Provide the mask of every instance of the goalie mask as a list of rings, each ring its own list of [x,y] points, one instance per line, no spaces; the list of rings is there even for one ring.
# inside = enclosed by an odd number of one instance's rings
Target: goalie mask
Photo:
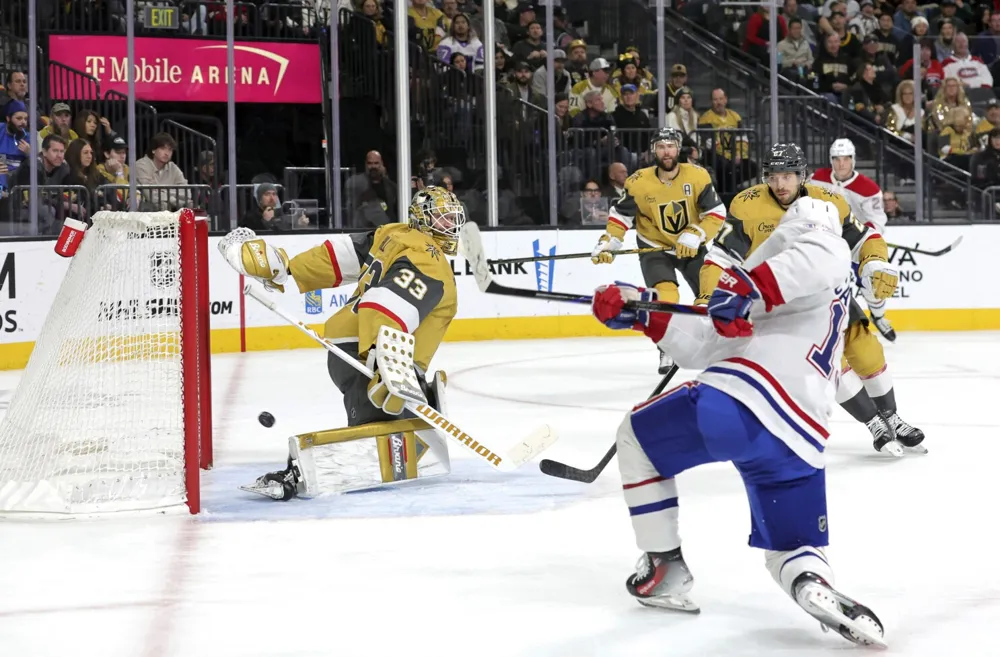
[[[465,211],[461,203],[453,193],[442,187],[432,186],[416,192],[409,207],[409,225],[430,236],[447,255],[456,255],[458,251],[458,241],[462,228],[466,221]]]

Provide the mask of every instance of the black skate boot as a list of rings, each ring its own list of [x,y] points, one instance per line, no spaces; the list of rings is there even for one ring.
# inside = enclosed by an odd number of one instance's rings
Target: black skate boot
[[[659,375],[664,376],[669,373],[674,363],[673,359],[663,351],[659,351],[659,362],[658,371]]]
[[[268,473],[258,478],[253,484],[239,487],[241,490],[262,495],[275,500],[287,501],[297,496],[298,492],[298,483],[300,479],[300,473],[296,463],[289,457],[287,469]]]
[[[699,614],[701,609],[686,595],[693,585],[693,579],[679,548],[670,552],[660,553],[643,553],[636,565],[636,572],[627,579],[626,588],[642,605]]]
[[[890,342],[895,342],[896,338],[896,334],[890,322],[883,316],[875,316],[873,313],[872,318],[872,322],[883,337]]]
[[[878,452],[888,454],[897,458],[903,456],[903,450],[902,445],[898,442],[890,424],[883,418],[881,414],[878,414],[866,423],[866,426],[871,433],[873,438],[873,447]]]
[[[813,573],[805,572],[798,576],[792,585],[793,598],[804,610],[819,621],[824,631],[833,628],[846,639],[856,644],[888,647],[884,640],[884,629],[878,617],[868,608],[845,596],[831,587],[826,581]]]
[[[921,444],[925,436],[921,430],[910,425],[901,419],[897,413],[893,413],[886,418],[886,422],[892,429],[898,443],[912,453],[927,454],[927,449]]]

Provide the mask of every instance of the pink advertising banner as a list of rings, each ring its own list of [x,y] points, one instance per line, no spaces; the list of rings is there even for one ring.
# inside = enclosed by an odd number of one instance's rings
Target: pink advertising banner
[[[225,42],[201,39],[135,38],[136,98],[145,101],[227,102],[227,51]],[[237,41],[235,45],[236,99],[237,103],[321,103],[320,51],[317,44]],[[124,36],[100,36],[51,35],[49,39],[49,59],[94,76],[99,82],[102,93],[111,90],[127,94],[127,42]],[[53,75],[51,96],[63,100],[75,100],[74,95],[80,93],[79,86]]]

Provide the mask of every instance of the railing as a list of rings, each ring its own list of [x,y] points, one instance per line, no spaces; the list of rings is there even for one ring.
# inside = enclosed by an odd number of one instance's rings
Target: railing
[[[102,98],[99,81],[95,78],[84,72],[65,65],[57,61],[49,61],[47,67],[43,69],[47,74],[47,79],[43,79],[39,89],[43,91],[48,89],[48,97],[52,103],[62,101],[70,105],[73,110],[74,115],[83,109],[89,109],[100,103]],[[51,107],[47,106],[41,109],[45,111]]]
[[[86,221],[93,213],[94,209],[93,197],[87,188],[79,185],[61,185],[39,186],[35,215],[30,215],[28,198],[30,186],[24,185],[13,186],[9,195],[0,205],[0,235],[6,236],[43,235],[54,235],[58,233],[64,220],[68,217]]]
[[[143,101],[135,100],[135,132],[137,157],[141,157],[145,152],[152,138],[156,133],[158,128],[157,111],[155,107]],[[119,133],[127,136],[128,114],[128,95],[113,90],[109,90],[104,93],[103,100],[101,104],[102,116],[106,117],[112,125],[117,127]]]

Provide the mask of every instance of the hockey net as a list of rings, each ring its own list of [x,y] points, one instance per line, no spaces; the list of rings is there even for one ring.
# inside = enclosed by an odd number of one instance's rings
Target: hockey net
[[[57,293],[23,375],[0,425],[0,514],[97,514],[188,506],[192,514],[200,510],[199,467],[211,466],[211,441],[207,224],[188,210],[174,213],[102,212],[95,215]]]

